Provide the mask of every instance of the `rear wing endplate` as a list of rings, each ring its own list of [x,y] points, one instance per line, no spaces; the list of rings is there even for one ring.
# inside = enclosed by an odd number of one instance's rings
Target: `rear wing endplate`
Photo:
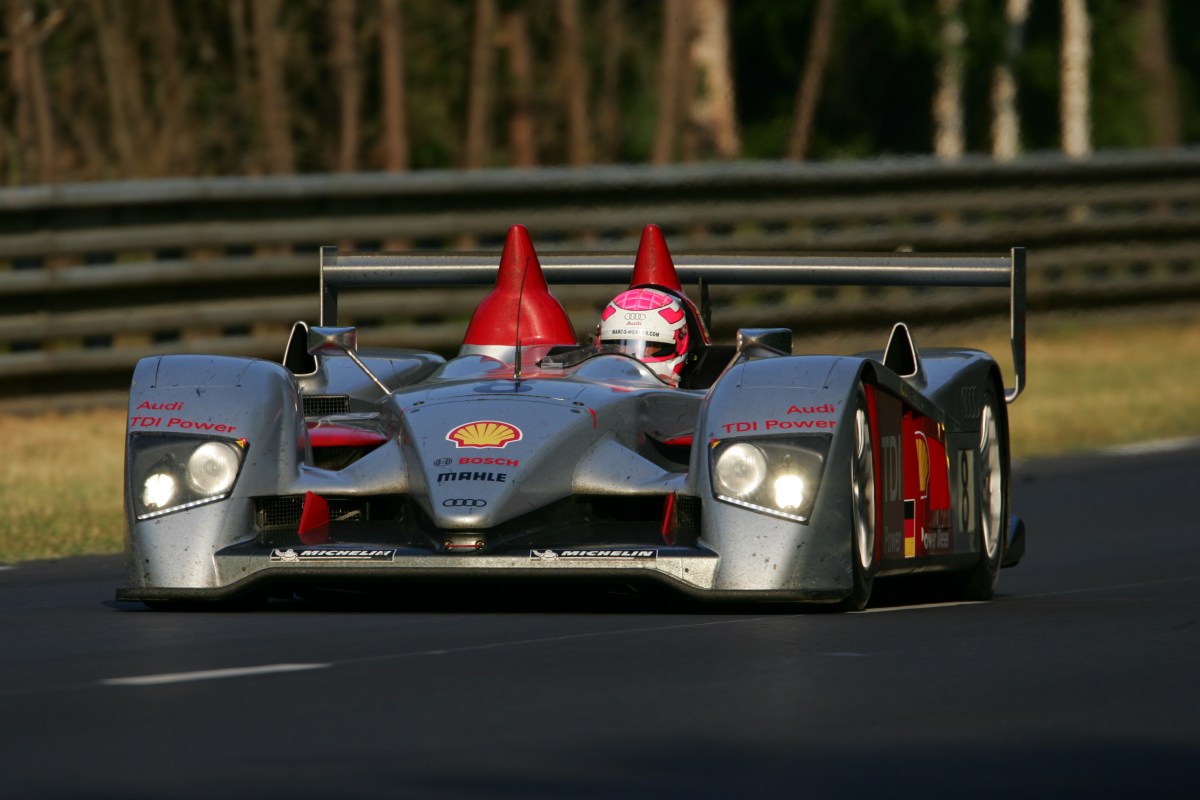
[[[1026,249],[1017,246],[1006,256],[946,256],[904,253],[873,256],[809,256],[766,254],[673,254],[675,269],[682,283],[700,283],[704,308],[708,285],[836,285],[940,287],[1008,287],[1010,292],[1010,332],[1015,384],[1006,390],[1006,401],[1012,403],[1026,386]],[[339,289],[435,286],[487,286],[495,284],[500,253],[468,252],[400,253],[339,253],[336,247],[322,247],[320,270],[322,326],[337,326],[337,303]],[[548,253],[537,256],[549,285],[624,284],[630,279],[633,257],[629,253],[595,253],[574,254]]]

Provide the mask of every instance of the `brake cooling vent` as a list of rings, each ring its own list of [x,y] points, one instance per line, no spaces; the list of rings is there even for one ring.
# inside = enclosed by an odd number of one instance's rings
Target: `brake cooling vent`
[[[335,523],[398,522],[405,517],[403,499],[397,495],[375,495],[368,497],[326,497],[331,521]],[[293,531],[299,527],[305,498],[300,495],[257,498],[255,524],[262,531],[275,530]]]
[[[261,498],[257,503],[256,516],[256,526],[261,529],[270,529],[283,528],[294,529],[298,527],[303,507],[303,496],[282,496],[278,497]]]
[[[675,511],[675,528],[676,534],[682,537],[698,538],[700,534],[701,527],[702,501],[697,497],[681,495],[676,498]]]
[[[350,412],[350,401],[348,395],[303,395],[304,416],[309,417],[320,417],[339,414],[346,414]]]

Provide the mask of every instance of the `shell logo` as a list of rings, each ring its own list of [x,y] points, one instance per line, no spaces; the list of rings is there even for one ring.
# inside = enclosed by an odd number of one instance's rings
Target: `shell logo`
[[[929,484],[929,474],[930,460],[928,443],[924,434],[918,432],[916,435],[916,455],[918,463],[918,473],[920,489],[923,497],[928,490]]]
[[[447,433],[446,440],[455,442],[457,448],[502,448],[511,442],[515,442],[522,438],[521,431],[516,427],[507,423],[495,421],[475,421],[460,426]]]

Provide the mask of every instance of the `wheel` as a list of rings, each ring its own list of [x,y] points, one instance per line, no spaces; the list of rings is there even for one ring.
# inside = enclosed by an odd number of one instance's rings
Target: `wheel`
[[[869,602],[873,587],[877,536],[877,511],[874,451],[870,418],[864,401],[860,396],[855,413],[854,432],[854,451],[851,463],[852,555],[853,588],[851,594],[842,603],[844,610],[861,611]]]
[[[964,600],[987,600],[993,597],[1003,556],[1006,521],[1008,517],[1009,470],[1007,449],[1001,435],[1004,423],[994,394],[988,394],[981,412],[978,458],[980,473],[976,482],[980,552],[979,560],[970,570],[960,575],[959,594]]]

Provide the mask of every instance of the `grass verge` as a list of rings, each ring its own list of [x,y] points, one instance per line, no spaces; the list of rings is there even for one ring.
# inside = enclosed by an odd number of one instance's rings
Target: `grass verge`
[[[1013,456],[1018,459],[1085,451],[1153,439],[1200,436],[1200,379],[1194,369],[1200,364],[1200,308],[1183,306],[1140,313],[1121,312],[1031,316],[1028,347],[1028,389],[1010,409]],[[0,563],[69,555],[118,552],[123,538],[122,479],[125,415],[122,409],[97,409],[79,412],[33,416],[0,415],[0,436],[5,454],[0,467]],[[918,347],[977,346],[997,356],[1009,381],[1012,375],[1008,339],[992,325],[937,329],[913,328]],[[883,347],[885,332],[869,336],[849,335],[797,338],[796,352],[850,352]]]

